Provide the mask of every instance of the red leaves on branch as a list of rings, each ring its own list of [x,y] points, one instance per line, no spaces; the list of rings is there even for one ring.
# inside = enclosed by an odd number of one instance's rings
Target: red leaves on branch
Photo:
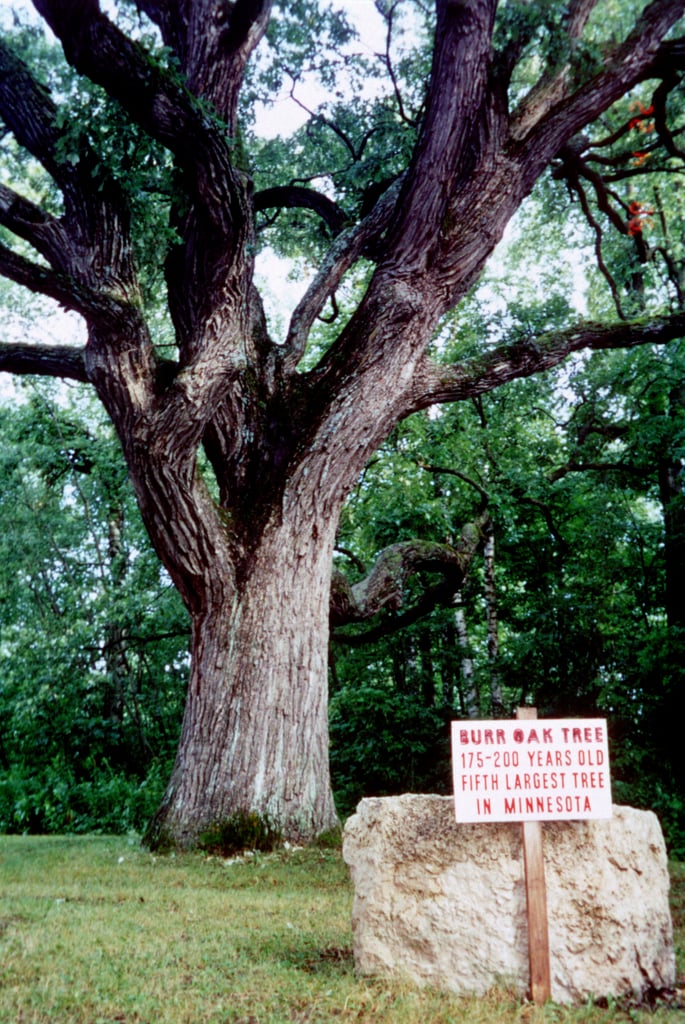
[[[636,151],[632,153],[633,157],[632,164],[637,167],[642,166],[650,157],[650,153],[643,151]]]
[[[628,205],[627,235],[633,237],[641,233],[645,227],[653,227],[652,217],[654,212],[653,208],[646,206],[638,201],[631,201]],[[644,134],[652,133],[656,127],[653,120],[648,120],[654,113],[654,104],[647,106],[639,101],[634,101],[630,106],[630,110],[635,113],[628,123],[629,130],[636,130]],[[645,150],[637,150],[632,153],[632,164],[636,167],[642,167],[650,158],[651,154]]]
[[[648,133],[654,130],[654,122],[647,122],[646,119],[654,113],[654,107],[652,103],[647,107],[640,102],[636,101],[630,104],[631,111],[639,111],[639,113],[630,120],[628,126],[630,130],[636,129],[641,132]]]
[[[649,227],[653,226],[653,222],[652,217],[654,213],[653,208],[648,207],[637,201],[631,201],[628,205],[628,212],[629,216],[627,226],[627,234],[632,237],[642,232],[645,226]]]
[[[629,130],[636,130],[644,134],[652,133],[655,127],[655,122],[646,120],[654,113],[654,104],[647,106],[638,101],[635,101],[630,104],[630,110],[637,113],[631,119],[628,124]],[[651,157],[647,151],[633,151],[633,166],[640,167]]]

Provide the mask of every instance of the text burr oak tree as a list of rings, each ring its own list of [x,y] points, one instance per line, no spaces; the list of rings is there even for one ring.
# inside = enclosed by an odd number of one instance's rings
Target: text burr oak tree
[[[377,107],[396,127],[387,180],[374,163],[357,193],[331,171],[325,147],[319,149],[320,168],[306,183],[290,181],[286,164],[274,169],[269,187],[255,189],[251,132],[241,130],[241,99],[262,37],[296,16],[302,52],[316,53],[317,37],[305,39],[308,24],[317,25],[317,3],[278,6],[266,0],[143,0],[100,7],[98,0],[34,0],[34,6],[57,38],[73,71],[98,87],[91,95],[111,100],[109,129],[163,153],[172,173],[142,201],[86,115],[82,122],[68,118],[66,93],[42,67],[11,36],[0,44],[0,112],[6,133],[51,179],[54,189],[44,202],[26,181],[0,185],[0,271],[11,280],[82,315],[87,327],[87,344],[28,345],[6,340],[0,347],[0,368],[8,373],[51,375],[91,385],[115,426],[147,531],[192,618],[192,665],[176,765],[148,838],[190,846],[204,827],[242,809],[267,814],[288,838],[309,839],[337,824],[328,769],[327,656],[329,621],[360,619],[402,599],[402,582],[423,567],[437,569],[460,584],[485,523],[469,524],[458,546],[404,544],[383,552],[368,578],[352,587],[331,571],[339,510],[367,461],[399,420],[433,405],[461,400],[556,365],[573,351],[667,342],[683,334],[685,315],[679,307],[612,323],[582,322],[445,366],[429,347],[443,318],[471,289],[513,215],[550,164],[579,190],[584,130],[644,82],[657,97],[656,136],[668,159],[683,162],[667,112],[685,58],[677,27],[685,8],[682,0],[627,4],[633,24],[621,35],[601,0],[548,3],[435,0],[429,75],[412,85],[422,100],[409,117],[390,49],[380,57],[389,86]],[[303,209],[320,249],[323,228],[330,240],[282,338],[270,334],[254,275],[258,219],[279,209]],[[358,303],[314,358],[306,349],[316,320],[327,313],[345,276],[367,267]],[[157,251],[174,338],[175,359],[165,357],[143,283]],[[155,246],[138,246],[142,208],[167,222]],[[619,227],[633,245],[649,213],[630,207]],[[365,144],[347,146],[357,182],[365,174]],[[314,112],[314,122],[349,143],[350,136],[328,115]],[[378,4],[390,37],[398,5]],[[364,123],[367,142],[379,127]]]

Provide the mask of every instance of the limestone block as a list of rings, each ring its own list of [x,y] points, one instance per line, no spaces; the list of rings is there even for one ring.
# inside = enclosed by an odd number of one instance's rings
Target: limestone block
[[[482,994],[496,984],[506,984],[525,994],[530,983],[521,824],[456,825],[452,798],[412,794],[398,797],[364,799],[345,826],[342,851],[354,881],[353,927],[355,963],[360,974],[402,976],[461,994]],[[611,820],[542,823],[549,924],[549,938],[553,1001],[574,1004],[591,996],[639,996],[672,989],[676,981],[666,853],[659,823],[653,813],[615,805]]]

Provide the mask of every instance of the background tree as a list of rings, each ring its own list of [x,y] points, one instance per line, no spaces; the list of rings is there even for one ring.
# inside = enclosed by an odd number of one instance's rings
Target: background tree
[[[187,670],[187,621],[177,594],[151,550],[126,479],[125,468],[111,430],[92,401],[60,393],[42,383],[21,391],[18,409],[0,408],[4,449],[0,461],[0,647],[0,830],[71,831],[142,829],[160,797],[158,780],[170,769],[177,737]]]
[[[138,0],[139,21],[123,2],[109,18],[94,0],[36,0],[35,6],[57,36],[78,83],[21,39],[0,49],[0,113],[11,137],[51,178],[51,185],[29,188],[28,162],[19,165],[26,187],[0,187],[0,222],[17,242],[0,247],[0,272],[82,314],[89,332],[86,347],[2,345],[0,367],[11,372],[56,375],[92,385],[115,427],[146,528],[192,619],[192,659],[183,728],[174,772],[148,838],[189,844],[207,824],[242,809],[270,814],[289,836],[310,837],[337,822],[328,776],[326,664],[330,571],[340,511],[366,463],[399,421],[433,405],[478,397],[508,381],[553,367],[574,351],[666,342],[682,334],[685,317],[679,308],[638,309],[641,318],[574,324],[460,349],[451,362],[438,340],[443,319],[471,290],[510,219],[550,164],[572,186],[567,147],[588,161],[584,135],[612,107],[630,128],[629,94],[647,80],[661,89],[655,139],[666,172],[681,165],[671,100],[683,56],[682,44],[666,38],[684,13],[682,1],[656,0],[636,12],[632,3],[529,4],[438,0],[416,40],[429,50],[395,60],[392,29],[400,6],[384,7],[390,42],[380,61],[387,88],[346,118],[328,59],[324,78],[335,99],[322,105],[288,155],[288,165],[309,168],[293,182],[280,159],[254,142],[240,99],[250,59],[270,26],[271,3]],[[282,338],[271,338],[253,276],[259,218],[278,208],[307,210],[316,227],[300,250],[319,265]],[[336,622],[397,601],[410,575],[440,568],[456,593],[479,538],[462,526],[455,546],[410,542],[382,554],[363,585],[334,587]],[[296,94],[301,67],[321,63],[321,25],[335,47],[350,40],[342,18],[307,3],[276,9],[271,23],[273,55],[250,90],[290,74]],[[317,317],[341,310],[339,292],[356,273],[363,291],[324,339],[312,332]],[[174,350],[149,302],[163,267]],[[642,236],[649,209],[626,204],[622,234],[631,246]],[[343,53],[340,68],[349,76],[355,60]],[[633,269],[635,294],[644,264]],[[430,76],[420,74],[430,51]]]

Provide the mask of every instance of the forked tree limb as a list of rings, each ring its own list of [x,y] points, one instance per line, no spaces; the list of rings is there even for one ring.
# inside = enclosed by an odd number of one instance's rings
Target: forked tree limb
[[[335,291],[347,270],[370,248],[376,246],[391,218],[400,193],[402,179],[398,179],[387,190],[364,220],[359,225],[343,230],[333,242],[316,275],[292,314],[285,348],[286,354],[285,365],[287,369],[294,369],[304,352],[311,327],[323,309],[328,299]]]
[[[383,549],[365,578],[351,585],[339,571],[334,571],[331,596],[331,622],[336,625],[368,620],[384,609],[396,611],[403,607],[406,599],[406,586],[411,577],[420,572],[429,571],[442,575],[450,593],[454,593],[462,586],[474,556],[483,541],[490,517],[484,511],[472,522],[464,525],[457,546],[416,540],[400,542]]]

